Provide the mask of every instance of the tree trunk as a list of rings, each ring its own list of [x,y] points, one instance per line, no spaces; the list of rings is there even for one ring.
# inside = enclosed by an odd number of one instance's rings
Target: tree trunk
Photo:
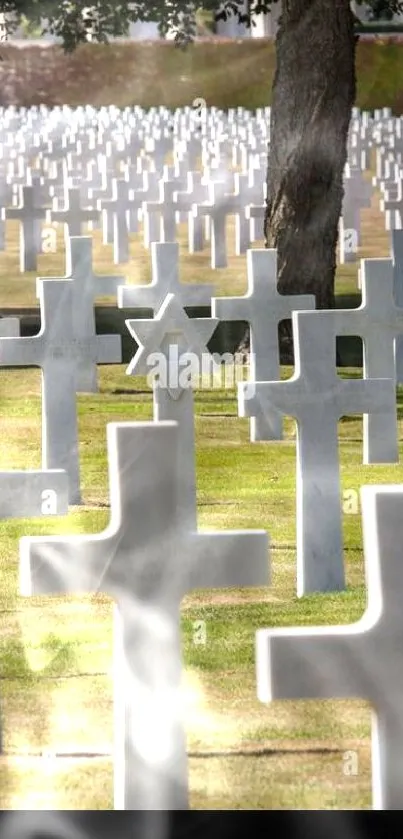
[[[278,250],[279,290],[283,294],[310,293],[315,294],[317,308],[334,308],[334,286],[339,222],[343,197],[343,172],[347,157],[347,141],[350,118],[356,92],[355,65],[356,37],[354,31],[354,18],[350,9],[350,0],[283,0],[276,43],[277,65],[273,88],[270,147],[268,161],[268,196],[265,223],[265,246]]]

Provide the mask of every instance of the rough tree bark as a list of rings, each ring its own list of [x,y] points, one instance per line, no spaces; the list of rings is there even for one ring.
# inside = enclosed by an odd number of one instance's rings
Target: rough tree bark
[[[350,118],[356,92],[355,59],[357,37],[354,32],[354,17],[350,9],[350,0],[283,0],[283,9],[276,41],[277,65],[273,88],[271,138],[268,160],[268,197],[265,221],[265,246],[278,250],[279,290],[283,294],[302,293],[315,293],[317,308],[332,308],[334,304],[334,284],[339,221],[343,197],[343,172],[347,157],[347,141]]]

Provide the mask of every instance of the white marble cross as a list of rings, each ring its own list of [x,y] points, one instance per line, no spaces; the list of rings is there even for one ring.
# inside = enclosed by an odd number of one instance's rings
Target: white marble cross
[[[20,334],[20,319],[17,317],[0,317],[0,337],[18,337]]]
[[[145,146],[147,154],[150,156],[157,172],[162,173],[167,154],[172,153],[173,143],[173,138],[170,136],[164,135],[160,130],[158,138],[154,133],[154,137],[147,138]]]
[[[188,173],[187,182],[187,191],[179,191],[174,194],[174,204],[175,210],[183,213],[187,213],[188,239],[188,247],[189,253],[194,253],[203,251],[204,245],[204,224],[208,219],[201,217],[195,217],[193,213],[193,205],[208,201],[208,188],[207,184],[203,182],[203,174],[193,171]]]
[[[74,323],[73,290],[71,281],[46,279],[38,282],[41,316],[41,331],[33,337],[0,337],[0,367],[27,366],[39,366],[42,370],[42,468],[46,470],[51,469],[63,469],[68,473],[69,489],[69,504],[81,504],[80,487],[75,377],[77,368],[86,354],[86,344],[76,341],[74,335]]]
[[[248,291],[244,297],[212,298],[212,317],[225,321],[247,321],[250,327],[250,361],[249,382],[280,380],[280,356],[278,330],[280,322],[290,318],[293,310],[311,310],[315,308],[315,297],[311,295],[295,295],[287,296],[279,294],[277,290],[277,251],[272,249],[252,249],[247,251],[247,267]],[[255,417],[251,416],[250,425],[250,441],[275,440],[282,439],[282,414],[274,410]]]
[[[353,414],[392,413],[396,402],[395,385],[391,379],[357,380],[339,378],[336,367],[336,330],[332,328],[331,311],[313,311],[292,313],[295,357],[295,373],[292,378],[279,382],[240,383],[238,387],[240,416],[255,416],[276,410],[297,420],[296,482],[297,544],[297,595],[301,596],[314,592],[343,590],[345,584],[343,554],[340,478],[337,425],[340,417]]]
[[[102,172],[102,178],[101,185],[96,187],[92,185],[87,188],[86,200],[91,208],[102,209],[99,205],[101,202],[110,200],[112,193],[111,181],[106,172]],[[101,212],[100,215],[103,218],[88,221],[88,231],[91,232],[102,228],[103,236],[102,244],[113,244],[113,216]]]
[[[403,580],[402,546],[403,542],[403,485],[390,486],[365,486],[361,490],[364,548],[368,607],[362,619],[351,625],[270,629],[258,630],[256,640],[257,697],[265,703],[281,699],[365,699],[373,705],[372,740],[372,776],[373,810],[403,810],[403,670],[402,666],[403,626],[402,600]]]
[[[380,204],[381,210],[387,214],[387,220],[386,229],[392,229],[396,227],[401,230],[403,226],[403,188],[400,183],[397,196],[393,196],[389,195],[381,200]]]
[[[65,242],[69,237],[82,235],[82,228],[83,224],[93,220],[99,221],[100,215],[100,211],[96,209],[82,209],[81,204],[81,197],[79,188],[67,188],[65,191],[65,206],[63,210],[59,209],[47,211],[47,220],[51,222],[59,222],[64,224]]]
[[[46,209],[35,206],[35,199],[36,191],[33,186],[23,186],[21,189],[21,205],[17,208],[3,208],[1,212],[1,218],[4,220],[18,220],[20,223],[20,272],[35,271],[37,267],[38,220],[46,219],[47,213]]]
[[[399,335],[403,335],[403,309],[396,305],[394,298],[394,280],[392,259],[363,259],[360,272],[362,296],[362,305],[356,309],[335,310],[327,315],[337,336],[355,335],[363,340],[363,375],[365,379],[390,379],[396,382],[395,343]],[[364,414],[364,462],[369,464],[384,463],[395,463],[399,461],[396,402],[392,411],[371,415]]]
[[[119,810],[188,810],[188,770],[180,688],[181,677],[180,602],[186,594],[196,589],[266,585],[269,576],[268,539],[264,531],[195,532],[182,521],[178,508],[180,431],[175,423],[122,423],[109,425],[107,431],[111,517],[108,529],[96,535],[24,538],[20,542],[20,588],[22,596],[104,592],[115,599],[114,630],[114,809]]]
[[[342,217],[339,219],[339,254],[340,264],[342,265],[356,262],[358,257],[359,243],[359,238],[357,230],[346,226]]]
[[[141,192],[134,190],[133,203],[133,207],[138,207],[139,198],[141,198],[139,213],[143,223],[143,235],[144,247],[149,248],[152,241],[160,241],[160,219],[158,213],[149,213],[144,209],[147,202],[151,202],[158,201],[160,193],[160,185],[161,179],[158,173],[154,172],[146,172],[144,175],[144,188]]]
[[[0,519],[14,518],[37,517],[44,515],[63,515],[68,513],[68,480],[66,472],[59,470],[38,471],[32,470],[23,471],[18,470],[0,472]],[[18,318],[0,318],[0,337],[18,337],[20,333],[20,322]]]
[[[348,144],[348,158],[353,168],[357,167],[362,170],[366,170],[370,168],[370,152],[372,145],[371,141],[361,131],[353,133],[350,133]]]
[[[250,238],[251,227],[250,216],[246,214],[246,207],[254,204],[258,196],[259,190],[259,186],[252,183],[249,174],[241,174],[237,172],[234,176],[235,186],[235,192],[234,199],[238,201],[238,212],[235,218],[235,255],[241,255],[246,253],[251,243],[251,236]]]
[[[179,503],[181,519],[189,521],[192,528],[196,528],[196,489],[193,385],[198,375],[206,369],[206,359],[212,359],[206,346],[219,321],[212,318],[188,318],[178,298],[172,293],[167,295],[154,319],[126,320],[126,327],[139,346],[126,372],[130,375],[146,375],[153,388],[154,420],[177,421],[180,431],[179,468],[180,484]]]
[[[252,241],[260,240],[265,238],[264,225],[264,221],[267,209],[267,205],[262,203],[261,205],[250,205],[246,207],[246,218],[250,220],[251,229],[250,230],[250,237]]]
[[[118,308],[143,308],[152,309],[154,313],[160,308],[168,293],[174,294],[176,298],[182,307],[193,307],[202,306],[211,307],[211,300],[214,289],[213,285],[201,284],[181,283],[179,277],[179,244],[172,242],[162,243],[152,242],[151,249],[152,283],[145,285],[123,285],[118,287]]]
[[[125,280],[122,276],[94,275],[93,270],[93,242],[92,237],[77,236],[66,238],[66,275],[64,279],[69,279],[72,283],[74,322],[74,331],[75,339],[86,347],[76,371],[76,389],[78,393],[90,392],[94,393],[98,392],[97,364],[120,364],[122,360],[121,335],[97,335],[95,318],[94,305],[96,297],[109,296],[116,296],[118,289]]]
[[[166,242],[176,242],[176,211],[174,203],[174,194],[178,188],[178,184],[174,181],[161,181],[159,187],[159,200],[155,202],[148,201],[144,203],[143,208],[146,214],[151,216],[157,214],[160,220],[159,241]],[[146,246],[147,237],[145,243]]]
[[[209,186],[210,202],[206,204],[194,205],[193,212],[196,217],[207,216],[210,220],[211,225],[210,229],[211,233],[211,269],[227,268],[227,262],[226,231],[227,223],[227,216],[234,213],[233,200],[234,196],[230,196],[225,193],[227,185],[221,182],[212,182]]]
[[[34,191],[33,196],[33,205],[39,208],[42,203],[47,203],[49,200],[49,191],[48,186],[45,190],[45,179],[29,168],[28,167],[25,179],[26,185],[32,187]],[[35,218],[34,224],[35,230],[35,240],[37,253],[41,253],[42,249],[42,227],[41,222],[42,216]]]
[[[129,220],[129,212],[131,204],[129,183],[123,179],[112,179],[112,195],[111,199],[103,200],[98,200],[98,208],[102,210],[103,220],[110,223],[109,219],[112,219],[114,264],[128,263],[130,259]],[[104,224],[104,243],[106,242],[107,228]]]
[[[129,170],[127,176],[131,193],[129,213],[129,229],[130,233],[137,233],[139,230],[139,222],[145,201],[150,200],[157,200],[159,192],[159,182],[157,173],[143,172],[134,177]],[[149,242],[145,242],[146,246],[149,247]]]

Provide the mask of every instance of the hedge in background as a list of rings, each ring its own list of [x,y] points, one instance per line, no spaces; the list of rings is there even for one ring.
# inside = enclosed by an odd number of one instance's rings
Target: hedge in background
[[[139,105],[145,108],[162,105],[172,109],[191,104],[195,97],[203,97],[208,105],[223,108],[242,106],[252,109],[270,104],[272,79],[275,67],[275,49],[273,41],[248,39],[238,41],[212,42],[197,42],[185,51],[177,49],[172,42],[138,42],[103,45],[90,44],[79,47],[74,54],[66,56],[58,46],[30,46],[21,48],[8,44],[1,45],[0,80],[0,105],[30,106],[43,103],[49,106],[67,104],[73,106],[91,104],[97,107],[112,104],[118,107]],[[384,36],[361,42],[358,47],[357,64],[358,91],[357,106],[369,110],[380,107],[391,107],[395,114],[403,114],[403,42],[396,38]]]

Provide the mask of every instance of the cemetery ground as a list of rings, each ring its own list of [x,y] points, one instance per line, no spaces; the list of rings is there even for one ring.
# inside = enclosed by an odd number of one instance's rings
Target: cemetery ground
[[[360,619],[366,602],[358,489],[364,484],[401,482],[400,466],[362,466],[362,418],[345,418],[339,423],[342,487],[348,499],[343,515],[347,585],[346,592],[296,598],[295,525],[295,422],[286,418],[284,441],[250,444],[248,419],[238,419],[235,390],[215,389],[195,392],[199,528],[266,528],[271,538],[272,583],[268,588],[193,592],[183,600],[181,616],[184,668],[183,702],[188,738],[191,807],[197,809],[371,809],[370,709],[366,701],[280,702],[262,706],[256,698],[254,655],[255,630],[261,627],[350,623]],[[152,395],[143,378],[125,376],[126,365],[99,368],[100,394],[78,395],[83,507],[70,508],[68,517],[1,521],[0,562],[0,692],[4,753],[0,766],[0,802],[3,809],[112,809],[112,602],[105,596],[22,599],[18,594],[18,545],[21,535],[94,533],[105,529],[110,518],[105,425],[111,421],[152,420]],[[32,369],[1,371],[1,470],[40,468],[41,371]],[[60,227],[57,253],[40,256],[36,273],[18,274],[18,226],[7,224],[7,250],[1,254],[0,308],[35,306],[35,276],[64,276],[64,253]],[[208,250],[189,257],[182,227],[180,269],[182,281],[216,283],[216,295],[241,294],[246,290],[246,257],[231,257],[229,269],[210,271]],[[99,231],[94,232],[94,271],[119,274],[141,284],[150,281],[150,255],[137,234],[131,237],[131,262],[124,266],[112,266],[112,247],[102,246]],[[389,241],[375,196],[371,210],[363,210],[363,256],[389,256]],[[338,269],[337,289],[344,304],[359,305],[355,265]],[[400,454],[402,454],[403,391],[398,390]],[[338,374],[361,377],[360,369],[342,369]],[[229,253],[233,252],[233,228],[229,228]],[[283,377],[290,377],[292,368],[282,368]]]

